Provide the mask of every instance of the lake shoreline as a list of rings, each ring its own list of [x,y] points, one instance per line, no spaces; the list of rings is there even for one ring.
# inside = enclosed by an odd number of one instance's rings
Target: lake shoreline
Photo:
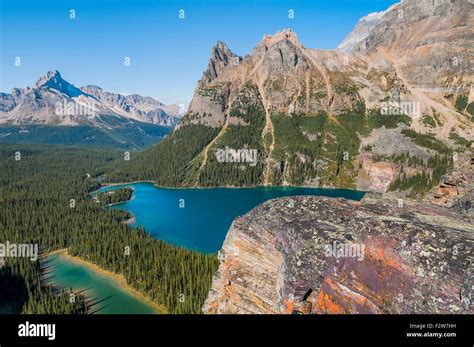
[[[278,186],[248,186],[244,187],[234,186],[205,187],[169,187],[161,186],[157,185],[154,181],[132,181],[134,182],[122,183],[112,183],[110,184],[106,183],[100,186],[95,192],[100,193],[103,188],[119,186],[132,186],[132,194],[130,199],[106,205],[104,207],[108,207],[125,204],[135,199],[135,190],[133,185],[138,184],[145,183],[152,184],[156,188],[161,189],[178,190],[195,189],[199,190],[222,189],[255,189],[264,188],[273,189],[277,188],[292,189],[302,189],[300,188],[313,189],[332,190],[334,189],[352,191],[360,191],[356,189],[344,188],[324,187],[302,186],[292,186],[288,185]],[[132,216],[121,223],[128,225],[136,223],[136,219],[135,215],[131,211],[126,211]]]
[[[104,269],[93,263],[83,259],[77,256],[73,256],[69,254],[68,249],[61,249],[51,252],[47,255],[48,257],[54,255],[59,255],[63,256],[65,260],[75,264],[81,265],[96,273],[109,278],[113,279],[123,291],[124,291],[143,303],[153,308],[156,314],[165,314],[166,312],[165,308],[152,300],[150,297],[140,292],[129,284],[127,282],[124,276]]]
[[[99,188],[96,190],[100,190],[101,188],[108,187],[124,185],[129,185],[139,183],[150,183],[156,185],[154,184],[155,182],[153,181],[134,181],[130,182],[114,183],[101,183]]]
[[[131,187],[132,191],[132,194],[130,198],[126,200],[118,202],[105,205],[105,207],[110,207],[128,203],[129,202],[135,199],[135,193],[134,195],[135,190],[133,186]],[[136,219],[133,213],[132,213],[128,211],[127,212],[130,216],[130,218],[128,218],[122,221],[123,224],[128,225],[132,224],[136,222]],[[152,183],[150,182],[138,182],[134,183],[130,183],[130,184],[143,183]],[[95,191],[100,192],[100,191],[102,187]],[[104,186],[107,187],[109,186]]]
[[[282,187],[234,188],[208,188],[204,189],[186,188],[174,189],[160,188],[151,183],[130,183],[132,184],[101,188],[102,193],[127,187],[134,189],[129,201],[106,208],[123,210],[129,213],[130,219],[122,218],[122,222],[128,224],[132,227],[140,227],[152,237],[189,250],[207,254],[218,252],[234,219],[247,213],[260,204],[270,200],[286,197],[306,195],[311,196],[323,196],[337,198],[344,198],[359,202],[366,192],[345,189],[325,188]]]
[[[303,185],[299,186],[285,185],[278,185],[274,186],[270,185],[240,186],[234,186],[230,185],[210,187],[194,186],[182,186],[178,187],[164,186],[157,185],[155,181],[131,181],[133,182],[111,183],[104,183],[95,191],[99,191],[103,188],[117,186],[126,186],[135,184],[140,183],[147,183],[151,184],[156,188],[173,190],[190,189],[204,190],[209,189],[239,189],[272,188],[295,188],[322,189],[333,190],[331,189],[354,191],[362,192],[366,193],[370,191],[365,191],[354,188],[346,188],[330,186],[321,186]]]

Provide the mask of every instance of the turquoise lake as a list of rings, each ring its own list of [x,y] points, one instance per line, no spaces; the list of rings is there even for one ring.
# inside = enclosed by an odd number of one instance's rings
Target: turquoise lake
[[[135,220],[132,226],[141,226],[156,238],[181,246],[206,253],[217,252],[221,247],[227,232],[234,218],[245,213],[266,200],[285,196],[304,195],[318,195],[359,200],[363,197],[364,192],[350,190],[282,187],[283,188],[251,188],[175,189],[159,188],[150,183],[135,183],[122,185],[103,187],[100,191],[114,190],[126,186],[132,187],[133,195],[130,201],[109,207],[128,211],[134,215]],[[151,306],[125,291],[115,279],[101,274],[86,266],[69,260],[60,254],[52,255],[49,263],[52,267],[52,273],[55,283],[63,287],[78,290],[86,289],[91,298],[106,299],[100,306],[101,310],[97,313],[108,314],[151,314],[155,312]]]
[[[156,238],[190,249],[206,253],[216,252],[221,248],[227,232],[234,218],[244,214],[263,202],[275,198],[287,196],[312,195],[334,197],[341,197],[359,201],[363,197],[364,192],[352,190],[336,189],[285,187],[233,188],[181,189],[158,188],[151,183],[134,183],[130,184],[103,187],[99,190],[103,192],[127,186],[133,188],[133,196],[130,201],[112,206],[110,208],[126,210],[134,215],[135,219],[130,226],[141,226]]]
[[[54,254],[48,258],[48,264],[53,270],[55,284],[67,289],[71,288],[75,291],[85,290],[88,295],[95,299],[105,300],[93,308],[93,310],[100,309],[97,313],[102,314],[154,314],[155,312],[151,306],[132,295],[125,290],[121,288],[120,284],[113,278],[101,274],[81,264],[69,260],[61,254]]]

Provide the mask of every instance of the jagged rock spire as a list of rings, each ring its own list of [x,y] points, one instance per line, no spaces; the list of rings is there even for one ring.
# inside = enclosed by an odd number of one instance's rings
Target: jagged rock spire
[[[219,76],[229,67],[239,63],[243,59],[231,51],[225,43],[221,41],[217,41],[215,45],[212,48],[207,70],[204,72],[200,82],[201,85],[204,85],[214,80]]]

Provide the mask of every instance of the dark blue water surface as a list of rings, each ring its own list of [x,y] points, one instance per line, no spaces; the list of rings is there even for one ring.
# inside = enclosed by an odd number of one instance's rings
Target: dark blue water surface
[[[133,197],[130,201],[109,207],[128,211],[134,215],[135,220],[130,226],[141,226],[156,238],[191,249],[207,253],[216,252],[221,248],[227,232],[234,218],[244,214],[264,201],[285,196],[312,195],[334,197],[342,197],[354,200],[359,200],[363,197],[364,192],[352,190],[336,189],[284,187],[234,188],[192,189],[177,189],[159,188],[150,183],[135,183],[122,185],[102,187],[101,191],[113,190],[125,186],[133,187]]]

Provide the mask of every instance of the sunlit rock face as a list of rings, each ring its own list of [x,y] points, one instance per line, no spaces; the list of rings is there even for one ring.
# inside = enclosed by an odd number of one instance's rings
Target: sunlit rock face
[[[361,18],[358,22],[354,28],[341,43],[337,48],[338,51],[345,52],[350,52],[363,40],[369,35],[372,30],[380,21],[380,20],[389,10],[381,12],[375,12]]]
[[[472,63],[473,52],[472,41],[474,34],[474,2],[467,0],[404,0],[390,8],[378,21],[367,36],[354,47],[352,52],[366,55],[383,57],[394,65],[400,77],[413,86],[419,87],[431,92],[458,92],[462,90],[469,90],[469,86],[472,82],[474,70]]]
[[[470,267],[474,237],[474,218],[463,211],[424,204],[418,202],[368,194],[359,202],[321,197],[305,197],[285,198],[268,201],[233,222],[219,255],[220,266],[203,309],[204,313],[335,313],[339,314],[360,313],[473,313],[471,285],[474,277]]]

